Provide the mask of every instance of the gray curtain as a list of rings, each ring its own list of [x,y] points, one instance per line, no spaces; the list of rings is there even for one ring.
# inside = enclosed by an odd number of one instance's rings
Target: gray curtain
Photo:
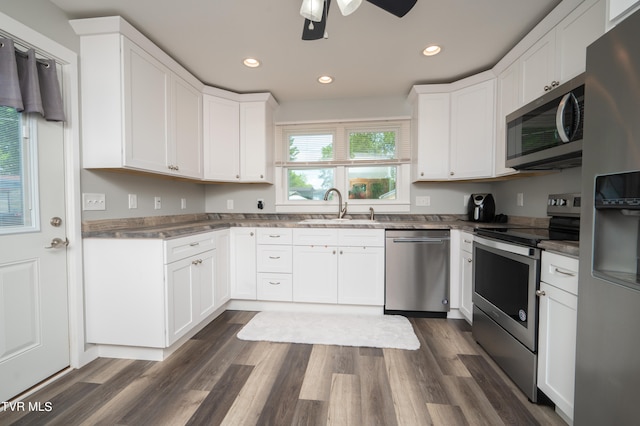
[[[0,38],[0,105],[12,107],[21,112],[38,112],[48,121],[64,121],[64,109],[57,75],[56,64],[54,60],[36,59],[34,50],[30,49],[24,52],[15,49],[13,40]]]

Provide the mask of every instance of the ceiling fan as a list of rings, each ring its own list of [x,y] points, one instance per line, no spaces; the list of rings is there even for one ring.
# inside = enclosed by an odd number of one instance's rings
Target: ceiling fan
[[[331,0],[303,0],[300,13],[305,19],[302,36],[302,40],[316,40],[324,38],[326,35],[325,29]],[[398,17],[402,17],[408,13],[413,7],[418,0],[366,0],[369,2]],[[345,16],[354,12],[360,5],[363,0],[337,0],[341,13]]]

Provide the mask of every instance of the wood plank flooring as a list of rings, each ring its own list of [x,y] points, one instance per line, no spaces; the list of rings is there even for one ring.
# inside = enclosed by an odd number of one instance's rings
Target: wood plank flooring
[[[26,399],[24,410],[0,412],[0,425],[283,425],[492,425],[565,425],[550,406],[531,404],[474,341],[468,324],[462,320],[411,318],[412,323],[422,347],[417,351],[333,346],[240,341],[234,335],[254,316],[253,312],[227,311],[202,330],[165,361],[159,362],[110,359],[98,359],[81,369],[75,370]],[[28,403],[39,403],[50,410],[30,411]]]

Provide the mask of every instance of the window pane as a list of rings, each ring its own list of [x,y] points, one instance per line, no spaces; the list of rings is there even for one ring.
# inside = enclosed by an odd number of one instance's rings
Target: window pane
[[[288,169],[288,200],[322,200],[326,190],[334,186],[334,168],[325,168],[323,169]]]
[[[396,131],[382,131],[378,132],[349,132],[349,142],[350,158],[362,160],[389,159],[396,159]]]
[[[333,159],[333,134],[308,134],[304,135],[289,135],[289,161],[300,162],[324,161]]]
[[[396,200],[396,189],[397,167],[392,165],[391,167],[352,167],[348,168],[349,195],[348,199],[377,199]]]
[[[21,115],[15,109],[7,107],[0,107],[0,230],[12,227],[25,226],[25,190],[24,157],[21,130]]]

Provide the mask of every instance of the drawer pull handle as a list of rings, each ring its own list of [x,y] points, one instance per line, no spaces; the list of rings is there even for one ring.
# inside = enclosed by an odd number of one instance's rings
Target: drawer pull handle
[[[465,242],[463,243],[470,244],[473,242],[470,240],[464,239],[463,241]]]
[[[280,256],[269,256],[269,259],[277,260],[280,259]]]
[[[272,234],[268,236],[271,238],[280,238],[281,236],[282,235]]]
[[[565,276],[571,277],[575,277],[576,275],[575,273],[564,271],[557,267],[554,267],[554,272]]]
[[[195,242],[188,244],[192,247],[198,246],[199,244],[199,242]]]
[[[202,263],[204,261],[201,259],[197,259],[193,261],[192,262],[193,265],[198,265]]]
[[[272,285],[279,285],[282,283],[280,282],[275,282],[269,281],[269,284]]]

